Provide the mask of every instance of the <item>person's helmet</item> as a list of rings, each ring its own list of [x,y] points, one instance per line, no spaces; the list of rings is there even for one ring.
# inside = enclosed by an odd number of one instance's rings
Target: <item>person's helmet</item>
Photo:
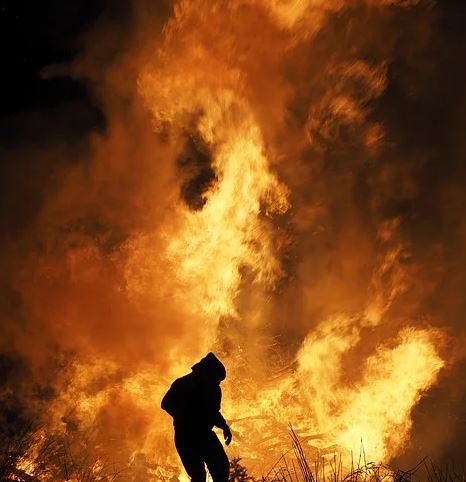
[[[218,358],[211,352],[210,352],[197,363],[191,367],[193,372],[202,374],[219,382],[226,378],[226,370],[224,366]]]

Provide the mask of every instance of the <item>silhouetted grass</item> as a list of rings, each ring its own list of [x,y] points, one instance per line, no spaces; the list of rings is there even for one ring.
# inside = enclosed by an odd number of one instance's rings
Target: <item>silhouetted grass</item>
[[[75,435],[80,439],[74,443],[71,435],[38,438],[33,426],[26,426],[7,442],[2,440],[2,449],[0,453],[0,482],[36,482],[64,480],[72,480],[80,482],[103,482],[136,480],[140,482],[151,482],[163,480],[151,474],[134,476],[133,469],[129,463],[117,463],[98,457],[84,434]],[[249,474],[248,469],[240,463],[241,459],[233,458],[230,465],[230,482],[466,482],[466,467],[453,464],[437,464],[427,458],[409,470],[394,469],[384,464],[378,464],[367,460],[362,445],[359,455],[354,458],[349,469],[345,467],[339,453],[309,459],[304,450],[298,435],[291,429],[291,447],[286,456],[282,456],[266,475],[259,480]],[[175,482],[176,478],[172,476],[171,481]]]
[[[351,466],[345,469],[341,456],[337,452],[332,456],[324,456],[316,457],[312,460],[308,460],[299,438],[293,429],[290,429],[293,457],[282,456],[279,460],[263,478],[263,482],[466,482],[466,471],[464,466],[459,467],[454,464],[436,464],[427,458],[408,470],[395,469],[385,464],[378,464],[367,460],[362,444],[358,457],[352,457]]]

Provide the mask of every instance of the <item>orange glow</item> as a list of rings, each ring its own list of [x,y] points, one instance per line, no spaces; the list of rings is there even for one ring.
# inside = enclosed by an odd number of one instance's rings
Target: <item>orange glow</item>
[[[348,0],[242,0],[227,2],[208,0],[179,0],[159,39],[137,49],[126,68],[138,75],[130,91],[138,112],[137,119],[147,130],[141,164],[131,164],[138,146],[123,118],[110,122],[107,138],[95,140],[95,159],[89,175],[100,187],[73,191],[79,205],[83,198],[111,224],[121,219],[122,241],[89,239],[79,235],[37,270],[40,287],[45,286],[64,304],[49,307],[26,275],[17,284],[34,292],[30,310],[38,319],[52,319],[50,333],[62,342],[70,361],[55,382],[56,395],[48,406],[43,431],[72,438],[74,426],[91,430],[96,451],[121,457],[128,467],[141,467],[163,480],[185,477],[173,447],[171,420],[160,408],[160,401],[169,384],[209,350],[216,351],[228,369],[224,385],[223,411],[235,434],[228,454],[241,456],[257,477],[265,473],[290,446],[289,425],[297,431],[310,458],[339,453],[346,470],[363,444],[367,461],[385,462],[402,453],[410,439],[413,412],[424,394],[435,385],[446,361],[441,354],[442,331],[418,320],[415,292],[417,264],[410,262],[413,247],[403,232],[403,218],[387,214],[380,199],[391,169],[373,175],[374,195],[361,215],[355,198],[361,193],[354,177],[356,161],[372,168],[384,138],[383,125],[370,119],[371,102],[384,93],[388,60],[383,56],[370,64],[362,55],[338,53],[341,45],[326,49],[311,43],[332,15],[354,5]],[[196,180],[197,170],[210,174],[199,190],[195,207],[182,196],[183,182]],[[72,194],[58,194],[44,210],[49,224],[68,203]],[[364,8],[410,3],[403,0],[365,0]],[[87,179],[88,173],[72,172],[66,180],[73,186]],[[94,192],[118,206],[109,215]],[[127,183],[115,187],[110,180],[122,177],[127,168]],[[124,160],[113,161],[112,139]],[[338,162],[324,157],[334,149],[339,152]],[[57,280],[63,273],[70,282],[64,289]],[[93,464],[96,471],[102,470],[104,455]],[[306,88],[306,106],[296,102]],[[104,247],[80,246],[100,242]]]

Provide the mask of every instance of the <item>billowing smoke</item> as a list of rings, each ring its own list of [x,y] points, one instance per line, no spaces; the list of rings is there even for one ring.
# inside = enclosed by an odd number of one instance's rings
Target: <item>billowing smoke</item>
[[[23,457],[23,470],[38,470],[33,461],[48,442],[56,471],[63,470],[64,453],[95,469],[110,463],[129,472],[147,471],[167,478],[180,473],[170,440],[170,419],[159,409],[159,401],[171,380],[184,372],[208,350],[215,350],[228,368],[223,407],[235,435],[230,454],[239,454],[257,474],[265,472],[287,448],[289,423],[295,428],[310,456],[341,455],[345,461],[363,445],[367,458],[407,465],[425,456],[448,457],[461,453],[464,350],[465,225],[461,207],[465,201],[460,80],[465,74],[446,46],[460,44],[461,34],[447,22],[450,6],[424,0],[242,1],[183,0],[156,6],[141,0],[122,12],[120,5],[109,6],[80,42],[80,53],[72,64],[48,66],[43,76],[68,75],[85,82],[104,118],[89,132],[79,130],[80,107],[76,104],[50,113],[39,124],[31,114],[22,120],[35,135],[33,142],[2,147],[5,164],[2,219],[2,397],[5,440],[22,430],[31,434],[34,448]]]

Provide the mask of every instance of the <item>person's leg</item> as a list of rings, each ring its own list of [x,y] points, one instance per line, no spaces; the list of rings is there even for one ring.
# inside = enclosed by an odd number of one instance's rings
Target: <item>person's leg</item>
[[[183,465],[192,482],[206,482],[206,473],[203,455],[197,440],[192,436],[175,431],[175,445]]]
[[[209,435],[206,442],[203,455],[206,464],[210,474],[212,476],[213,482],[227,482],[229,477],[229,461],[224,449],[220,441],[214,432],[212,430]]]

